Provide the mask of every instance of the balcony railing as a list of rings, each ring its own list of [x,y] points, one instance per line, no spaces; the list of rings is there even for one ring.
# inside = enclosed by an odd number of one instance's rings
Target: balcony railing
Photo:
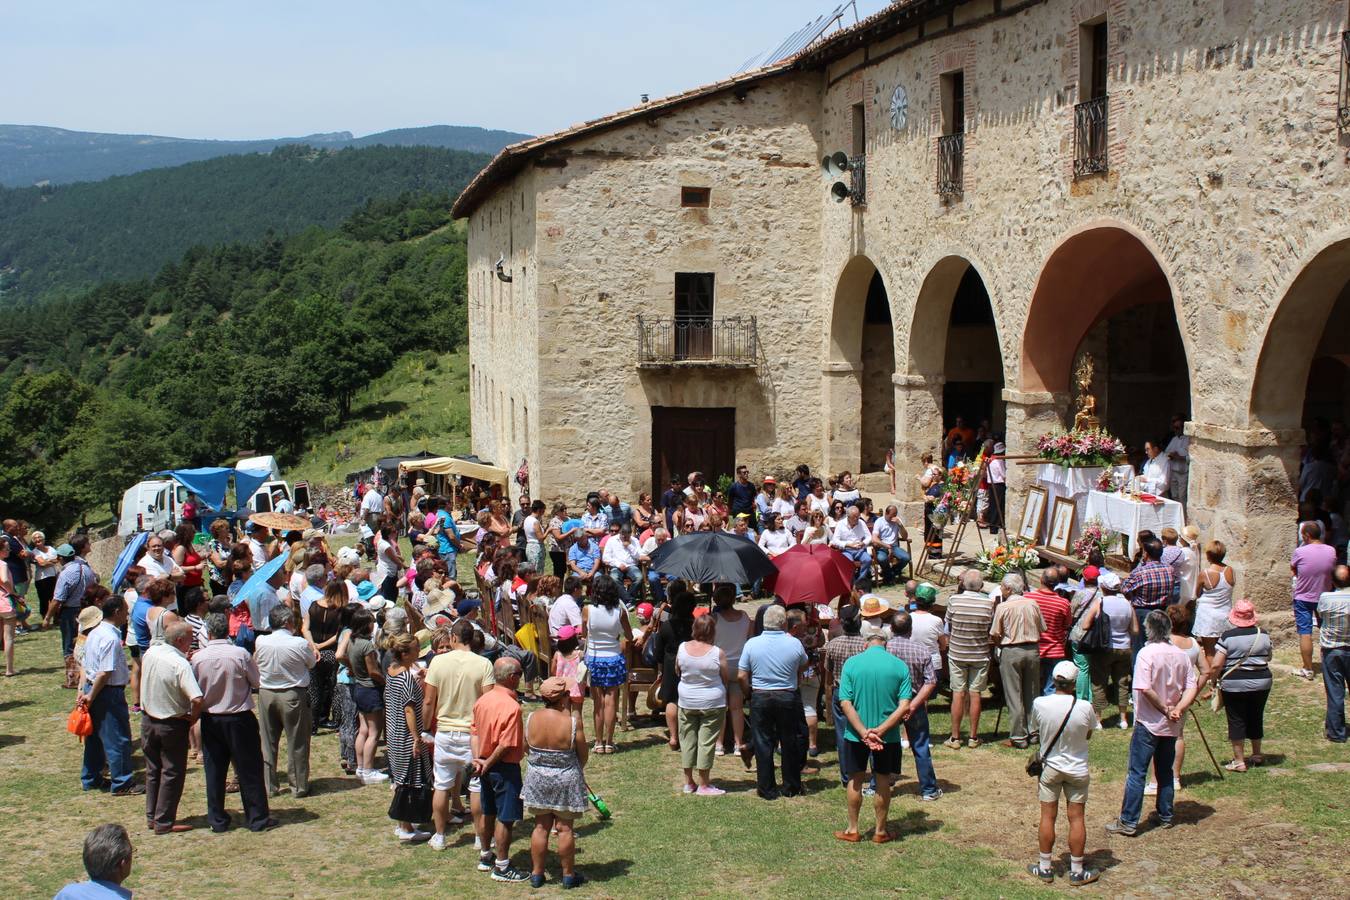
[[[669,318],[653,318],[639,315],[637,319],[638,363],[639,367],[654,368],[670,366],[706,366],[752,368],[758,365],[757,321],[755,316],[744,317],[738,316],[719,318],[691,316],[680,316]]]
[[[1344,31],[1341,36],[1340,75],[1338,91],[1338,123],[1341,131],[1350,131],[1350,31]]]
[[[938,137],[938,158],[937,191],[940,196],[945,197],[957,196],[963,194],[964,146],[964,133],[958,133]]]
[[[866,157],[864,153],[849,158],[850,184],[850,201],[853,206],[864,206],[866,202]]]
[[[1108,138],[1108,95],[1104,95],[1076,104],[1074,109],[1075,126],[1074,177],[1078,178],[1106,172],[1108,168],[1107,142]]]

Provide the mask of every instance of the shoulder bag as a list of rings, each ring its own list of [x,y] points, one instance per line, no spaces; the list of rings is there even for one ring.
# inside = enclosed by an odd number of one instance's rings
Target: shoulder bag
[[[1246,653],[1222,673],[1215,681],[1215,690],[1211,699],[1211,709],[1215,712],[1220,711],[1224,706],[1222,682],[1244,664],[1255,648],[1256,644],[1256,639],[1260,637],[1262,633],[1259,626]]]
[[[1081,621],[1094,604],[1103,604],[1104,600],[1098,592],[1094,592],[1093,596],[1085,603],[1069,632],[1069,638],[1077,647],[1080,652],[1099,652],[1111,649],[1111,631],[1109,618],[1100,607],[1092,622],[1085,628],[1080,625]]]
[[[1064,730],[1077,702],[1076,698],[1071,698],[1071,704],[1064,718],[1054,736],[1048,744],[1044,745],[1033,752],[1026,765],[1026,771],[1029,776],[1039,779],[1043,771],[1045,761]]]

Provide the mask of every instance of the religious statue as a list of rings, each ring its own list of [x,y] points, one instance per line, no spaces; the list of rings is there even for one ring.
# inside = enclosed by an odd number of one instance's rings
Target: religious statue
[[[1074,430],[1098,429],[1100,424],[1096,414],[1096,401],[1091,391],[1091,385],[1094,372],[1094,363],[1090,353],[1083,353],[1074,374],[1078,389],[1077,406],[1074,422]]]

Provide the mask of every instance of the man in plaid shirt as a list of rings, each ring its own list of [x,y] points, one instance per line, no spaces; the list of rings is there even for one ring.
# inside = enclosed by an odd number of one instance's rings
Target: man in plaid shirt
[[[936,801],[943,795],[938,785],[932,762],[929,722],[926,709],[926,700],[936,691],[937,677],[930,649],[911,639],[912,621],[909,612],[902,610],[895,613],[891,620],[891,630],[894,635],[886,644],[887,651],[907,664],[910,670],[915,692],[903,722],[906,737],[914,756],[922,801]]]
[[[1143,622],[1150,611],[1165,608],[1172,600],[1175,577],[1171,567],[1162,562],[1163,546],[1161,541],[1155,539],[1144,542],[1143,547],[1145,561],[1129,575],[1123,583],[1121,591],[1131,602],[1140,627],[1133,639],[1133,649],[1136,657],[1144,642]]]
[[[824,669],[824,683],[828,688],[835,730],[837,750],[840,766],[842,785],[847,786],[849,773],[844,768],[846,759],[844,749],[846,725],[844,713],[838,697],[838,687],[844,663],[850,658],[864,651],[867,647],[861,635],[862,622],[857,606],[842,606],[839,612],[839,620],[844,634],[827,641],[821,652]]]

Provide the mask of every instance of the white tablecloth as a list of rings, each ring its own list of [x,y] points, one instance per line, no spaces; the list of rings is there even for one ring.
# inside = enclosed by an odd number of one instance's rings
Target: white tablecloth
[[[1126,538],[1127,555],[1133,556],[1136,549],[1136,535],[1140,530],[1148,529],[1157,534],[1165,527],[1171,527],[1180,532],[1185,524],[1184,512],[1181,504],[1175,501],[1160,498],[1159,505],[1142,503],[1116,493],[1106,493],[1094,490],[1088,496],[1086,507],[1088,516],[1099,518],[1109,530],[1124,534]]]
[[[1037,542],[1043,544],[1049,538],[1056,498],[1062,496],[1074,499],[1076,510],[1075,520],[1071,535],[1071,543],[1077,540],[1087,516],[1087,497],[1095,489],[1101,474],[1105,471],[1105,467],[1066,467],[1051,463],[1037,465],[1037,483],[1047,491],[1047,501],[1040,534]],[[1134,471],[1132,465],[1114,467],[1115,475],[1128,479],[1133,477]]]

